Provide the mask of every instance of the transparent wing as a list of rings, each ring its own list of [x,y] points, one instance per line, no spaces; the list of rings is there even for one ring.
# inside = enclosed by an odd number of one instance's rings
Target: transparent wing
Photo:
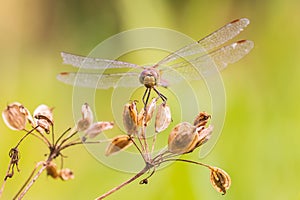
[[[62,73],[58,74],[57,79],[62,82],[72,85],[77,86],[92,88],[107,89],[113,87],[113,88],[118,87],[137,87],[142,85],[139,81],[139,73],[135,72],[118,73],[110,74],[85,73],[65,72]]]
[[[241,18],[243,19],[238,19],[231,22],[222,27],[221,28],[202,39],[196,42],[186,46],[169,55],[156,64],[155,66],[159,66],[168,65],[169,63],[174,61],[183,57],[186,59],[193,59],[193,57],[199,57],[217,48],[221,45],[238,35],[250,22],[247,18]]]
[[[118,68],[141,68],[141,66],[134,64],[120,61],[104,59],[87,57],[76,55],[70,53],[62,52],[61,55],[64,64],[69,64],[75,67],[86,69],[99,69]]]
[[[220,71],[226,68],[227,64],[235,63],[249,53],[254,46],[254,42],[247,40],[242,40],[223,47],[202,56],[195,58],[191,60],[186,60],[175,64],[170,66],[170,68],[164,69],[162,71],[162,77],[165,82],[166,80],[168,85],[178,83],[181,79],[178,78],[178,75],[182,75],[185,79],[190,80],[197,80],[201,78],[201,75],[204,76],[210,75],[212,73],[216,70]]]

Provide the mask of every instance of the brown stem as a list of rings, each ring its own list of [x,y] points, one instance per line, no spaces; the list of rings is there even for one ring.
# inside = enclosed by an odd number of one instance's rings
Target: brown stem
[[[14,197],[13,199],[17,199],[19,200],[23,198],[24,196],[28,191],[34,183],[39,177],[44,170],[45,170],[47,166],[44,161],[42,161],[38,163],[37,164],[27,180],[26,181],[24,185],[23,185],[19,191]],[[42,167],[33,178],[29,183],[29,181],[34,174],[36,170],[41,164],[42,166]],[[20,195],[18,198],[19,193]],[[28,186],[27,184],[28,182]]]
[[[131,140],[136,148],[139,152],[143,159],[146,164],[147,164],[147,161],[144,155],[141,150],[138,146],[133,138],[131,136]]]
[[[100,196],[95,199],[99,200],[103,199],[120,189],[130,183],[135,180],[148,171],[151,167],[152,166],[146,165],[146,167],[141,170],[141,171],[131,178],[114,188]]]
[[[160,162],[161,163],[171,161],[178,161],[190,163],[200,165],[208,168],[209,169],[213,169],[211,166],[203,163],[190,160],[182,159],[178,159],[180,158],[176,159],[167,159]]]

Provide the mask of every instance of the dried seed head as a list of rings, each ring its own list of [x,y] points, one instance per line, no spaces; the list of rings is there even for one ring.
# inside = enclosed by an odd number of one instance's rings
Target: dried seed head
[[[164,103],[162,103],[158,108],[156,116],[155,125],[155,130],[157,133],[161,132],[166,129],[169,125],[172,119],[171,118],[171,112],[169,106],[168,106]]]
[[[210,138],[213,130],[213,126],[210,125],[206,128],[203,126],[198,127],[196,130],[196,133],[197,131],[199,138],[198,136],[198,141],[195,147],[195,148],[200,146],[207,142]]]
[[[210,178],[210,180],[213,186],[216,190],[224,195],[229,188],[231,184],[231,180],[229,175],[223,170],[219,168],[215,167],[211,167]]]
[[[108,130],[113,128],[114,123],[112,122],[98,122],[94,123],[85,131],[86,135],[90,138],[94,138],[95,137],[103,131]]]
[[[74,174],[70,169],[66,168],[59,171],[59,176],[62,180],[66,181],[67,180],[74,179]]]
[[[80,119],[77,123],[77,130],[79,131],[83,131],[89,128],[91,125],[93,121],[93,115],[92,111],[87,103],[86,103],[82,105],[81,114],[82,112],[82,119]]]
[[[133,102],[129,103],[128,103],[124,106],[123,115],[123,124],[126,130],[128,135],[132,135],[137,133],[138,127],[138,117],[136,103],[134,100]]]
[[[187,122],[182,122],[174,127],[169,136],[168,141],[168,150],[173,153],[178,154],[188,153],[194,150],[195,147],[198,141],[198,135],[196,131],[196,127]]]
[[[32,120],[31,116],[29,112],[24,106],[17,102],[11,104],[9,104],[6,109],[2,112],[2,116],[5,123],[10,129],[15,130],[24,130],[27,122],[27,120]]]
[[[106,150],[105,155],[108,156],[116,153],[127,148],[128,147],[132,144],[132,139],[131,141],[130,136],[126,135],[118,135],[120,136],[116,136],[109,145]]]
[[[40,126],[36,129],[41,133],[45,133],[43,132],[49,133],[50,129],[50,128],[53,124],[53,116],[52,112],[53,108],[49,108],[49,107],[43,104],[41,105],[39,105],[35,110],[33,114],[35,125],[36,125]]]
[[[200,112],[197,116],[194,121],[194,126],[200,127],[201,126],[205,126],[210,118],[211,118],[211,116],[205,112]]]
[[[57,178],[59,175],[59,170],[58,172],[57,167],[55,163],[51,162],[48,164],[47,163],[46,172],[47,170],[47,175],[51,176],[53,178]]]

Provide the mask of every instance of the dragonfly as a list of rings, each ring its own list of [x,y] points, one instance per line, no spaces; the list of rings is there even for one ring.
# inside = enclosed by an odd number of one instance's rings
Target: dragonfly
[[[198,70],[204,73],[211,71],[212,65],[216,67],[218,71],[225,69],[228,65],[236,62],[249,53],[254,46],[253,41],[247,40],[240,40],[225,46],[225,43],[237,36],[251,22],[246,18],[242,18],[230,22],[202,39],[189,44],[170,54],[152,66],[142,66],[135,64],[116,60],[88,57],[62,52],[61,54],[64,64],[68,64],[81,69],[98,70],[98,73],[64,72],[58,74],[57,79],[62,82],[72,85],[92,88],[105,89],[120,87],[137,87],[144,85],[146,89],[142,99],[145,106],[147,105],[151,91],[155,91],[160,98],[166,103],[167,97],[157,90],[157,86],[167,87],[174,83],[175,84],[179,74],[184,76],[186,80],[199,80],[201,76],[196,76]],[[121,69],[130,69],[130,71],[124,72],[117,72]],[[115,69],[115,72],[106,72],[105,69]],[[122,77],[126,77],[126,81],[119,81]],[[104,70],[100,74],[99,70]]]

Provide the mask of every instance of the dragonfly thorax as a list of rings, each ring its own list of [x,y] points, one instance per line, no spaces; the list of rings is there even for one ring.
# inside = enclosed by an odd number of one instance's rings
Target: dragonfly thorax
[[[159,74],[158,70],[157,70],[153,68],[148,68],[144,70],[143,70],[139,77],[140,82],[146,87],[148,88],[152,88],[152,87],[156,86],[159,80]]]

